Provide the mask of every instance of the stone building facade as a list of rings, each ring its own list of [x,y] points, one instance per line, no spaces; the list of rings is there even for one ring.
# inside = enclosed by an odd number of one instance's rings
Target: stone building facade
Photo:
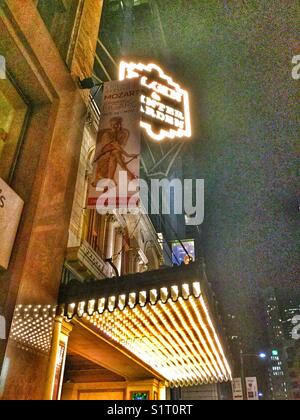
[[[6,135],[6,144],[1,143],[1,163],[6,150],[13,151],[13,157],[8,168],[2,168],[0,176],[24,202],[24,208],[8,269],[0,272],[1,287],[0,304],[6,323],[6,340],[0,340],[0,363],[2,367],[0,387],[1,399],[41,399],[44,395],[50,351],[49,346],[43,351],[35,350],[13,339],[17,330],[11,326],[16,309],[28,305],[44,307],[46,313],[48,307],[55,307],[57,299],[68,240],[68,234],[81,147],[87,113],[88,99],[87,93],[79,89],[78,79],[92,74],[94,52],[96,45],[103,0],[67,1],[55,1],[55,9],[48,10],[46,1],[16,0],[0,1],[0,55],[4,58],[6,67],[5,78],[0,79],[0,109],[9,107],[10,115],[18,117],[20,126],[17,134],[16,121],[10,125],[8,117],[0,123]],[[66,45],[59,45],[59,39],[65,39]],[[26,116],[20,121],[22,111]]]

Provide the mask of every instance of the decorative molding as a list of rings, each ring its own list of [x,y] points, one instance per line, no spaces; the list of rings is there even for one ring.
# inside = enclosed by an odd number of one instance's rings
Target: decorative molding
[[[147,265],[149,261],[148,260],[148,259],[142,249],[138,248],[140,249],[137,249],[137,253],[140,258],[141,262],[145,265]]]
[[[120,226],[120,227],[124,229],[128,226],[127,225],[126,221],[121,213],[120,215],[116,209],[113,213],[113,217],[114,216],[116,221]]]
[[[106,278],[110,276],[110,265],[103,260],[92,248],[86,241],[83,241],[80,246],[78,252],[78,259],[97,279],[101,279]]]

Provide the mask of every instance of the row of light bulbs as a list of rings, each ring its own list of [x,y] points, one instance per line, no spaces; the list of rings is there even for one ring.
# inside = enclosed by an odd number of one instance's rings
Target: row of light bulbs
[[[136,306],[130,310],[126,308],[122,311],[117,308],[112,314],[107,310],[102,314],[96,313],[92,316],[84,313],[84,317],[94,326],[112,340],[122,345],[146,363],[154,368],[166,378],[172,386],[181,386],[231,380],[231,371],[202,296],[195,297],[191,295],[186,301],[188,291],[185,287],[185,299],[179,297],[178,302],[174,302],[171,298],[164,304],[160,301],[154,306],[149,303],[144,306]]]

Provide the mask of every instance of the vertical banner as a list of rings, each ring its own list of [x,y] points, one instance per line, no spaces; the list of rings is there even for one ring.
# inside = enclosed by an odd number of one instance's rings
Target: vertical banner
[[[9,262],[13,247],[22,212],[24,203],[22,199],[0,178],[0,245],[0,267],[4,269],[8,269]]]
[[[255,377],[247,377],[246,380],[246,384],[247,400],[259,400],[258,391],[257,378]]]
[[[242,380],[241,378],[233,378],[232,384],[233,400],[241,400],[245,399],[243,397]]]
[[[132,79],[134,80],[116,81],[105,83],[104,88],[101,110],[101,116],[93,165],[93,174],[90,181],[87,204],[88,208],[97,208],[98,212],[108,207],[108,209],[117,209],[130,207],[132,197],[137,195],[136,191],[128,190],[129,182],[133,184],[138,181],[140,173],[140,160],[141,146],[140,123],[140,79]]]

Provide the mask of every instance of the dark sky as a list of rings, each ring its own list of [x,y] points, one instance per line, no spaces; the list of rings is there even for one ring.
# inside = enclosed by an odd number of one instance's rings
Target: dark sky
[[[191,92],[193,128],[194,135],[191,144],[184,150],[185,177],[205,178],[206,210],[203,232],[204,249],[209,274],[226,308],[241,309],[255,318],[259,287],[271,285],[277,288],[280,295],[294,296],[300,292],[299,257],[299,213],[296,200],[300,197],[296,149],[299,121],[298,93],[300,82],[292,79],[292,56],[300,53],[298,24],[299,10],[298,1],[288,0],[231,1],[197,0],[156,0],[161,17],[154,20],[143,13],[139,16],[127,15],[127,25],[123,27],[110,19],[106,20],[102,35],[108,44],[113,36],[118,36],[122,49],[121,55],[159,60],[161,65],[172,72]],[[160,22],[164,32],[164,40],[159,31]],[[116,49],[113,53],[120,54]]]

